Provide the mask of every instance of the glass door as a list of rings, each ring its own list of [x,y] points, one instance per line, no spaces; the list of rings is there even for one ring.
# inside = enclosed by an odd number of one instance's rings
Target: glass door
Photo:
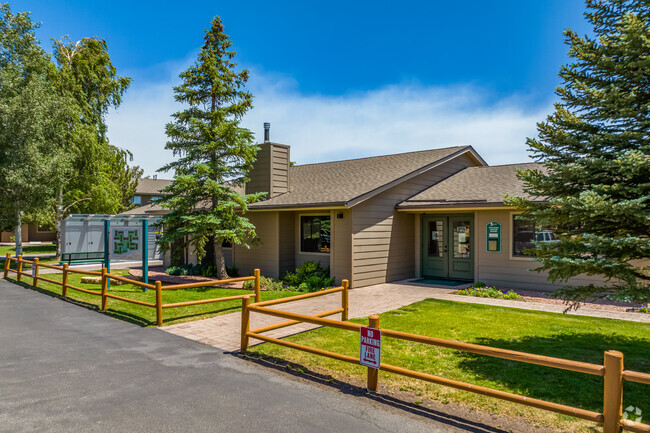
[[[474,245],[473,236],[473,215],[444,216],[430,215],[421,215],[421,273],[423,277],[446,278],[468,280],[473,280]]]
[[[426,216],[422,218],[422,276],[447,278],[448,274],[448,266],[447,217],[436,217]]]

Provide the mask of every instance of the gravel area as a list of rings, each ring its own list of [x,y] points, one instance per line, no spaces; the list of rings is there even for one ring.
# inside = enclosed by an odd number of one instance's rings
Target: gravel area
[[[606,299],[598,299],[588,302],[580,303],[580,307],[603,310],[622,311],[632,311],[643,306],[642,304],[638,304],[619,302]],[[570,306],[566,302],[560,299],[552,298],[548,292],[524,290],[515,290],[515,292],[522,296],[523,301],[551,304]]]

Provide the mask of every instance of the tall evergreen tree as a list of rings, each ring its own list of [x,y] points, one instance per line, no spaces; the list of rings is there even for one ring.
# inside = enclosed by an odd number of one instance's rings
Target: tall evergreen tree
[[[173,243],[193,246],[199,259],[206,257],[206,249],[216,266],[219,278],[226,278],[227,274],[221,246],[224,241],[247,245],[248,241],[256,236],[254,226],[241,214],[246,212],[248,204],[258,200],[262,194],[242,194],[236,188],[244,185],[259,148],[254,143],[253,133],[240,126],[241,119],[252,106],[252,95],[243,89],[249,77],[247,70],[237,71],[233,58],[236,52],[231,49],[232,42],[225,33],[221,19],[217,16],[212,21],[210,29],[206,31],[202,48],[194,65],[180,75],[182,84],[174,88],[176,101],[186,105],[185,109],[172,115],[174,121],[166,125],[166,132],[169,139],[165,149],[171,149],[179,158],[163,167],[159,171],[175,170],[174,182],[164,190],[165,196],[160,204],[171,211],[163,217],[164,234],[160,245],[167,251]]]
[[[542,270],[548,271],[550,281],[563,281],[580,274],[596,275],[606,278],[607,284],[562,288],[556,294],[576,305],[580,301],[594,297],[606,297],[646,303],[650,296],[650,0],[587,0],[588,11],[585,15],[593,27],[594,37],[580,36],[570,29],[565,34],[572,63],[560,69],[562,84],[556,91],[561,100],[555,106],[555,112],[538,125],[538,138],[526,141],[535,158],[544,162],[544,169],[523,171],[520,176],[531,195],[547,199],[547,203],[534,203],[520,198],[509,200],[511,204],[523,209],[539,224],[557,227],[558,242],[536,244],[536,254]]]

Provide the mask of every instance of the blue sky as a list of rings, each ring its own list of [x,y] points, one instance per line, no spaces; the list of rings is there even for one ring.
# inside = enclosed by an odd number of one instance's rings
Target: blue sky
[[[50,38],[96,36],[107,39],[110,54],[120,74],[134,78],[119,110],[108,115],[109,136],[114,144],[131,150],[148,175],[172,157],[164,149],[164,125],[177,107],[173,101],[171,87],[178,83],[177,75],[193,61],[212,16],[220,15],[238,53],[235,61],[251,70],[250,90],[256,95],[255,108],[247,117],[244,124],[260,136],[262,121],[272,122],[272,140],[292,145],[292,160],[303,163],[342,159],[471,143],[491,164],[526,161],[525,137],[535,135],[535,123],[551,112],[559,66],[568,61],[561,31],[568,27],[583,33],[588,31],[582,0],[426,2],[199,2],[51,1],[36,0],[11,2],[14,11],[30,11],[34,20],[43,23],[38,35],[48,49]]]

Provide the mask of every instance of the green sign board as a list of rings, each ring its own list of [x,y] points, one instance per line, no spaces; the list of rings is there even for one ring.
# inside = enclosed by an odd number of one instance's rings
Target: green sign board
[[[501,252],[501,224],[493,221],[486,225],[486,246],[487,252]]]

